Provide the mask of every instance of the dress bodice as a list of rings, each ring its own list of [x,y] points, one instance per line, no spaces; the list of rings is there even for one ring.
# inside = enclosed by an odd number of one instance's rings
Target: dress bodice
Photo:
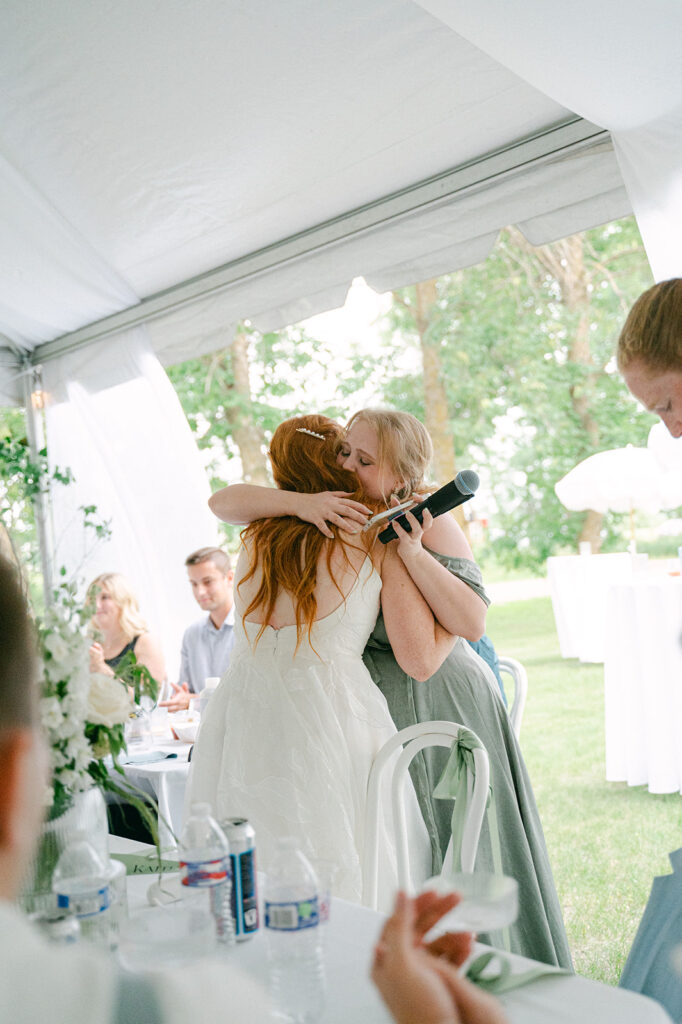
[[[329,661],[340,656],[361,656],[378,617],[380,609],[381,578],[368,556],[359,569],[356,580],[343,601],[329,614],[315,621],[309,638],[304,626],[297,651],[297,632],[295,624],[277,628],[267,626],[256,643],[261,624],[243,619],[244,605],[237,597],[235,604],[240,621],[235,627],[235,646],[233,658],[248,650],[250,657],[261,659],[275,656],[279,658],[296,653],[296,659],[313,658],[317,661]],[[234,591],[238,595],[238,583]]]

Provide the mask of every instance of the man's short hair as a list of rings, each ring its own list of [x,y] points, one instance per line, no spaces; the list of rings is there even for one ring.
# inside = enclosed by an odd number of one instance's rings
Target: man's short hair
[[[6,559],[0,555],[0,728],[33,727],[37,722],[37,691],[35,638],[32,624],[23,592],[18,569]]]
[[[209,561],[213,563],[219,571],[226,575],[230,572],[232,567],[230,558],[222,549],[215,547],[204,547],[197,550],[188,556],[185,561],[185,566],[191,566],[200,564]]]

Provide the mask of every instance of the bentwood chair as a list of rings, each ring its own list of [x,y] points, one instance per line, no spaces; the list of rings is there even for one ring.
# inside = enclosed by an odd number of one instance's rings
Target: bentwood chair
[[[407,891],[412,888],[411,882],[404,795],[409,766],[414,756],[426,747],[439,746],[450,748],[459,741],[461,732],[472,733],[463,726],[446,720],[419,723],[401,730],[387,741],[376,756],[369,775],[366,810],[363,873],[365,884],[364,901],[376,909],[378,893],[379,863],[379,816],[382,786],[387,772],[390,777],[390,796],[396,843],[398,885]],[[489,761],[485,750],[481,744],[473,750],[473,771],[467,771],[466,801],[467,805],[460,855],[462,871],[473,871],[489,790]],[[453,863],[452,839],[446,855],[444,868]]]
[[[528,678],[525,668],[518,660],[508,657],[499,657],[499,672],[508,674],[512,678],[514,686],[514,695],[512,704],[509,710],[509,717],[515,734],[518,740],[520,733],[522,720],[527,697],[528,685]]]

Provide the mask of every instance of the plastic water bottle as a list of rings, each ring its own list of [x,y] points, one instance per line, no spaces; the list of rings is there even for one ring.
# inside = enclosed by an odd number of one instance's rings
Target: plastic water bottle
[[[74,840],[62,851],[53,874],[52,887],[57,896],[58,908],[74,915],[79,920],[81,937],[109,949],[111,944],[110,900],[108,875],[109,867],[87,839],[87,833],[75,833]]]
[[[295,1024],[307,1024],[318,1020],[325,1004],[325,969],[319,910],[318,881],[312,866],[300,849],[296,839],[284,838],[279,840],[276,856],[267,875],[265,893],[265,928],[272,992],[277,1009]]]
[[[214,917],[218,942],[230,944],[235,943],[235,928],[231,910],[231,895],[232,887],[228,841],[222,829],[211,815],[211,806],[205,803],[192,804],[191,813],[184,827],[180,842],[180,880],[187,899],[204,906]]]

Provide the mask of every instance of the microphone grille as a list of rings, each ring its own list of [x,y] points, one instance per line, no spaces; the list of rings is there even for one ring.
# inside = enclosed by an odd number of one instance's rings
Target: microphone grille
[[[457,474],[455,481],[460,490],[473,494],[479,486],[480,481],[476,472],[472,470],[463,470]]]

